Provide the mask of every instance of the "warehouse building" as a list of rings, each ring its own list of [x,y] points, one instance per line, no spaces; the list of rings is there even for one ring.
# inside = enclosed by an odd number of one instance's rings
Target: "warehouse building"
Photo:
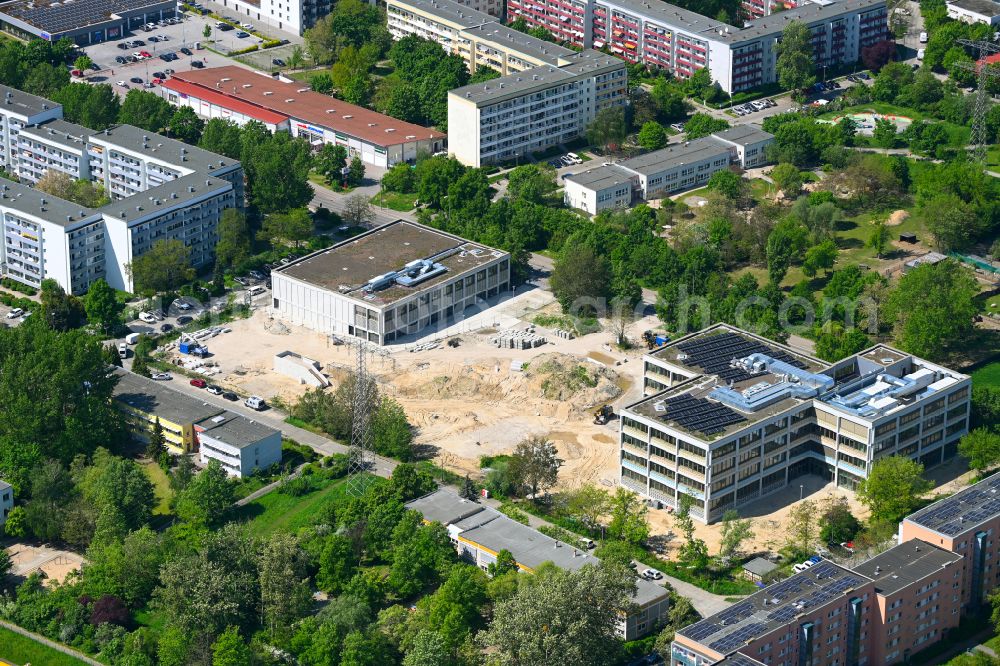
[[[622,485],[668,507],[677,507],[683,495],[692,502],[691,515],[702,522],[715,522],[726,512],[787,488],[799,476],[814,475],[853,491],[877,459],[891,455],[907,456],[929,467],[955,457],[958,441],[969,429],[970,377],[881,344],[832,364],[723,323],[675,340],[644,357],[644,387],[647,397],[623,408],[620,428]]]
[[[118,378],[114,393],[115,405],[124,416],[126,424],[132,436],[141,441],[148,441],[156,423],[160,424],[169,452],[176,455],[198,452],[201,464],[206,465],[211,458],[217,460],[230,476],[239,477],[249,476],[257,469],[265,469],[281,461],[281,434],[278,430],[170,388],[162,381],[152,380],[119,368],[114,371]]]
[[[448,92],[448,133],[455,138],[448,149],[462,163],[473,167],[515,161],[557,145],[568,143],[584,135],[586,128],[602,109],[626,104],[627,74],[624,61],[593,50],[586,50],[565,58],[560,66],[545,65],[488,81],[469,85]]]
[[[42,39],[54,42],[65,37],[82,46],[122,38],[126,33],[147,23],[175,16],[177,12],[177,3],[171,0],[14,0],[0,4],[0,30],[10,33],[21,39]]]
[[[520,571],[531,573],[544,563],[549,562],[563,569],[574,571],[587,565],[596,566],[600,561],[582,549],[549,537],[532,528],[513,520],[496,510],[462,498],[451,491],[442,489],[407,503],[407,508],[421,513],[427,523],[438,522],[446,528],[453,544],[461,557],[485,570],[496,561],[498,552],[505,550],[511,553]],[[620,618],[617,631],[623,640],[633,640],[660,628],[666,620],[669,610],[669,593],[664,587],[640,578],[636,582],[636,592],[632,599],[634,607]]]
[[[813,35],[814,60],[818,69],[859,61],[862,48],[890,38],[886,0],[744,0],[747,21],[739,27],[663,2],[650,3],[645,0],[509,0],[507,6],[508,20],[523,18],[529,25],[543,27],[562,40],[582,48],[606,49],[624,60],[666,70],[684,79],[700,69],[707,68],[725,92],[736,93],[777,81],[776,64],[776,46],[786,25],[794,19],[805,23]]]
[[[61,105],[0,85],[0,167],[19,178],[20,183],[0,178],[0,227],[4,233],[0,251],[0,274],[37,288],[46,277],[56,280],[68,293],[83,294],[96,279],[103,278],[114,288],[132,292],[134,287],[128,267],[136,257],[149,250],[156,240],[181,239],[189,249],[192,266],[205,266],[213,262],[218,222],[225,207],[243,207],[243,171],[240,162],[132,126],[121,125],[99,132],[62,120]],[[112,203],[93,210],[34,189],[34,185],[48,172],[58,172],[102,186]]]
[[[399,162],[413,162],[420,151],[434,154],[446,147],[446,134],[397,119],[311,90],[301,83],[284,80],[236,66],[225,66],[176,73],[160,86],[160,94],[174,106],[189,106],[200,116],[206,118],[226,118],[242,124],[251,120],[260,120],[273,130],[289,130],[293,136],[305,137],[315,149],[329,143],[344,146],[351,157],[358,156],[363,162],[379,167],[389,167]]]
[[[509,254],[412,222],[398,220],[299,259],[272,271],[273,312],[278,317],[320,332],[360,338],[376,344],[390,344],[402,337],[462,315],[469,307],[488,307],[487,300],[509,290],[511,275]]]
[[[743,169],[758,166],[765,162],[765,148],[773,142],[774,136],[750,125],[742,125],[691,141],[671,144],[667,147],[635,158],[569,175],[564,178],[564,199],[567,205],[594,215],[607,208],[628,207],[635,198],[647,200],[664,196],[705,185],[715,172],[735,166]]]

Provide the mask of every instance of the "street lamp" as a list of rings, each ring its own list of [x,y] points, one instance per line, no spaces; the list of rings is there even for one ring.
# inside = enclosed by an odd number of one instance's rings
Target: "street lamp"
[[[800,484],[800,500],[802,500],[804,495],[804,484]]]

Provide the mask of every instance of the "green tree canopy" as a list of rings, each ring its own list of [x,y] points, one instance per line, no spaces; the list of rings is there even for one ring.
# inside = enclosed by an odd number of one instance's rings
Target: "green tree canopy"
[[[930,359],[938,357],[950,346],[967,339],[972,330],[974,317],[978,310],[974,300],[979,290],[975,280],[967,269],[954,260],[946,260],[933,265],[922,265],[904,274],[889,296],[886,312],[895,325],[894,334],[897,344],[910,353]]]
[[[132,279],[136,291],[145,292],[164,292],[174,290],[195,277],[195,270],[190,264],[190,251],[181,240],[156,240],[150,250],[136,257],[125,267]]]
[[[862,480],[857,489],[858,497],[870,510],[872,522],[895,523],[911,512],[922,494],[931,489],[933,484],[922,476],[924,469],[922,464],[902,456],[889,456],[877,460],[872,464],[867,478]]]
[[[121,105],[118,119],[120,123],[133,125],[151,132],[159,132],[168,127],[176,109],[156,93],[139,89],[130,89]]]
[[[795,91],[806,89],[815,82],[812,37],[809,29],[802,21],[794,20],[785,25],[780,39],[777,46],[778,56],[776,63],[776,67],[779,83],[783,88]]]

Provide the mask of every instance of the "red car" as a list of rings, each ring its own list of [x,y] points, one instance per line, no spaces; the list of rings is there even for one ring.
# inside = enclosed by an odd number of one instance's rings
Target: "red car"
[[[202,379],[191,379],[189,384],[198,388],[207,388],[207,382]]]
[[[142,57],[145,58],[152,58],[152,55],[148,52],[143,50],[139,52]]]

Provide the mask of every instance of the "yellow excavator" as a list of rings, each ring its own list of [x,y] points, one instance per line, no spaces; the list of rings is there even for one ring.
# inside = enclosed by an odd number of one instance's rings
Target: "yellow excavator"
[[[604,425],[614,418],[615,414],[611,405],[604,405],[594,411],[594,423],[598,425]]]

